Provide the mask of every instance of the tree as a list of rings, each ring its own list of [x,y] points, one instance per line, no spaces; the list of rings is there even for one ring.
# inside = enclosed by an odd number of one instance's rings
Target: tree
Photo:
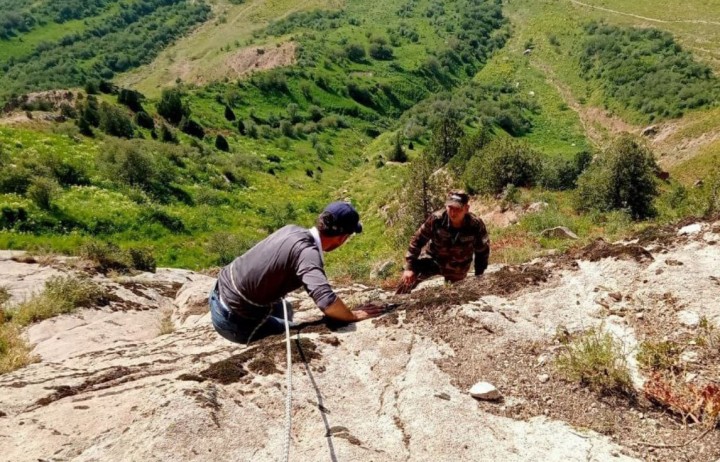
[[[393,51],[391,47],[387,45],[379,43],[370,44],[369,53],[371,57],[377,60],[391,60],[394,58]]]
[[[246,131],[246,126],[243,120],[239,120],[238,123],[238,130],[241,135],[246,135],[247,129]]]
[[[132,122],[128,116],[120,109],[107,103],[103,102],[100,107],[100,129],[109,135],[126,138],[132,138],[134,133],[134,128]]]
[[[469,190],[491,194],[500,193],[509,185],[520,187],[531,186],[536,181],[540,168],[540,154],[532,149],[525,143],[505,138],[500,138],[494,140],[471,158],[465,171],[464,178]]]
[[[120,89],[118,93],[118,103],[122,104],[128,107],[134,112],[138,112],[143,111],[142,102],[144,96],[140,93],[136,91],[127,89]]]
[[[171,89],[164,89],[157,107],[158,114],[160,115],[173,124],[179,124],[183,118],[189,117],[190,113],[189,107],[182,102],[182,94],[179,89],[175,88]]]
[[[100,124],[100,115],[98,102],[95,96],[89,95],[83,104],[79,108],[79,116],[76,123],[79,128],[81,133],[87,136],[93,136],[92,127],[98,127]]]
[[[345,46],[345,54],[351,61],[356,62],[362,62],[366,56],[366,52],[365,48],[361,45],[356,43],[350,43]]]
[[[236,120],[236,116],[234,112],[230,106],[226,105],[224,115],[227,121],[234,121]]]
[[[219,150],[226,152],[229,152],[229,145],[227,141],[223,135],[219,133],[216,137],[215,143],[215,147]]]
[[[430,142],[427,148],[428,153],[436,158],[438,162],[445,164],[458,153],[460,146],[460,141],[464,135],[464,131],[452,114],[448,111],[437,120],[434,125]]]
[[[200,139],[204,139],[205,133],[203,127],[197,122],[187,117],[183,117],[180,122],[178,128],[183,132],[189,135]]]
[[[136,124],[143,128],[152,130],[155,128],[155,124],[154,120],[146,111],[141,111],[136,114],[135,119]]]
[[[447,190],[447,185],[443,183],[441,176],[437,174],[440,166],[435,158],[424,153],[409,164],[407,175],[404,180],[401,192],[401,200],[402,208],[399,213],[400,223],[400,239],[405,243],[431,213],[442,207]]]
[[[626,210],[635,219],[647,218],[655,214],[653,203],[659,192],[656,182],[656,173],[659,169],[656,163],[652,152],[631,135],[624,134],[596,159],[578,179],[577,196],[578,209],[585,210],[594,209],[604,211],[621,209]]]
[[[398,131],[394,144],[393,149],[389,157],[389,161],[400,162],[406,162],[408,158],[403,147],[401,135]]]

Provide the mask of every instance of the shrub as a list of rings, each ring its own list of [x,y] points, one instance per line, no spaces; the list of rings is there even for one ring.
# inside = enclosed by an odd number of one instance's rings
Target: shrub
[[[134,133],[133,125],[131,120],[122,110],[107,103],[102,103],[100,107],[100,122],[99,126],[101,130],[110,135],[125,138],[132,138]]]
[[[136,91],[127,89],[120,89],[118,93],[118,103],[122,104],[126,106],[134,112],[138,112],[143,111],[142,104],[144,97],[142,94]]]
[[[374,43],[370,45],[369,51],[369,55],[373,58],[377,60],[391,60],[394,58],[393,53],[393,49],[389,46],[385,44],[378,43]]]
[[[20,368],[31,363],[36,359],[31,354],[32,348],[23,339],[21,330],[15,323],[0,323],[0,375]]]
[[[53,180],[43,177],[37,177],[32,182],[27,192],[27,196],[40,208],[44,210],[50,210],[56,191],[59,189],[59,185]]]
[[[348,59],[354,62],[361,62],[365,59],[366,55],[366,51],[364,47],[360,44],[356,43],[349,43],[344,47],[344,52]]]
[[[237,257],[241,255],[254,246],[255,242],[249,239],[245,238],[233,233],[221,232],[210,236],[207,246],[209,252],[215,256],[214,260],[217,265],[223,266],[229,264]]]
[[[555,364],[559,371],[570,380],[579,382],[595,391],[605,394],[617,393],[624,394],[632,394],[633,387],[628,367],[621,347],[611,334],[602,332],[598,329],[591,329],[572,339],[561,339],[564,349],[556,359]]]
[[[403,147],[400,133],[398,133],[396,137],[394,145],[389,157],[389,161],[400,162],[405,162],[408,160],[407,155]]]
[[[182,102],[182,93],[177,89],[164,89],[162,92],[160,101],[158,102],[157,109],[159,115],[160,115],[173,124],[177,124],[184,118],[189,117],[190,113],[189,107]]]
[[[80,257],[91,262],[98,271],[105,273],[111,270],[122,272],[126,272],[130,268],[130,264],[127,254],[120,249],[117,245],[109,242],[90,241],[80,246],[78,253]]]
[[[236,120],[236,116],[234,112],[230,106],[226,105],[224,111],[224,115],[227,121],[234,121]]]
[[[530,148],[527,144],[509,139],[497,139],[490,143],[470,160],[465,171],[464,179],[469,189],[476,192],[496,194],[502,192],[505,187],[510,184],[520,187],[530,186],[535,182],[539,169],[539,154]]]
[[[644,368],[652,370],[670,370],[676,367],[678,363],[680,355],[682,351],[682,347],[675,342],[669,341],[654,342],[646,341],[641,343],[637,357],[638,363]]]
[[[157,270],[157,264],[151,248],[129,248],[127,252],[130,260],[131,267],[140,271],[145,271],[153,273]]]
[[[627,210],[634,219],[646,218],[655,214],[653,200],[659,193],[656,183],[655,173],[659,170],[652,152],[629,135],[623,135],[598,157],[578,179],[577,198],[577,207],[581,210],[593,210],[606,211],[622,209]]]
[[[143,111],[139,111],[135,117],[135,123],[140,127],[152,130],[155,128],[155,124],[154,120],[147,112]]]
[[[20,304],[14,309],[12,319],[15,324],[23,326],[62,314],[71,312],[80,307],[88,307],[100,302],[104,299],[104,292],[97,284],[86,278],[82,278],[72,275],[65,276],[54,276],[47,281],[43,292]]]
[[[229,152],[230,148],[228,143],[224,136],[222,134],[218,134],[216,137],[215,143],[215,147],[219,150],[226,152]]]
[[[189,135],[199,139],[204,139],[205,133],[203,127],[197,122],[189,118],[185,117],[179,122],[178,128],[183,132]]]

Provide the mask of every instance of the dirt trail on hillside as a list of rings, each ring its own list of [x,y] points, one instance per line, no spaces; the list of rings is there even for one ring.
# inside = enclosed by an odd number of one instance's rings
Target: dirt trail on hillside
[[[631,17],[651,22],[662,23],[676,23],[699,24],[715,25],[720,26],[720,22],[696,19],[688,20],[665,20],[657,18],[652,18],[602,7],[581,2],[577,0],[570,0],[571,3],[582,6],[602,11]]]

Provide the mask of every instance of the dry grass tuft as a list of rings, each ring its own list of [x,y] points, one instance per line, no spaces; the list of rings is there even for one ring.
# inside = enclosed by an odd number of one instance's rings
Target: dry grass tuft
[[[605,394],[615,394],[630,395],[634,393],[629,371],[622,347],[612,335],[597,329],[591,329],[575,337],[565,337],[560,340],[564,347],[563,351],[556,359],[555,364],[558,370],[570,380],[579,382],[595,391]]]

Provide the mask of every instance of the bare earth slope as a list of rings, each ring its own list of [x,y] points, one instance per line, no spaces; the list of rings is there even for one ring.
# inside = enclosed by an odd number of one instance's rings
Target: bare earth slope
[[[294,332],[292,460],[373,460],[378,461],[461,460],[546,461],[663,460],[716,460],[720,455],[720,438],[717,429],[685,448],[655,448],[645,443],[682,441],[700,433],[700,428],[686,428],[658,409],[601,398],[559,378],[549,361],[559,346],[552,340],[560,325],[571,332],[598,325],[622,339],[628,352],[661,321],[676,330],[699,328],[676,323],[690,311],[716,325],[720,322],[720,284],[720,224],[705,224],[684,236],[636,245],[612,245],[600,242],[580,252],[515,268],[496,268],[486,277],[451,287],[427,287],[401,299],[400,309],[375,320],[338,329],[318,323]],[[204,296],[213,279],[187,272],[162,271],[137,291],[173,303],[178,331],[164,336],[119,334],[124,320],[113,319],[101,328],[109,343],[97,342],[68,354],[51,354],[52,336],[39,343],[43,361],[0,377],[0,459],[10,461],[65,460],[88,461],[205,460],[209,461],[276,460],[283,456],[285,387],[283,338],[265,339],[247,349],[217,337],[204,314]],[[477,402],[466,391],[479,380],[492,381],[505,396],[501,402]],[[343,290],[346,298],[355,302],[391,297],[377,290],[357,285]],[[303,295],[297,295],[298,318],[312,321],[318,313]],[[31,329],[41,330],[90,315],[90,311],[43,322]],[[105,308],[94,310],[96,327],[100,318],[118,312]],[[164,279],[174,291],[149,292]],[[73,330],[56,333],[67,341]],[[89,333],[78,330],[80,345]],[[13,289],[12,277],[3,276],[3,280]],[[179,279],[189,281],[177,292]],[[0,273],[11,267],[0,261]],[[635,370],[638,384],[645,378]]]

